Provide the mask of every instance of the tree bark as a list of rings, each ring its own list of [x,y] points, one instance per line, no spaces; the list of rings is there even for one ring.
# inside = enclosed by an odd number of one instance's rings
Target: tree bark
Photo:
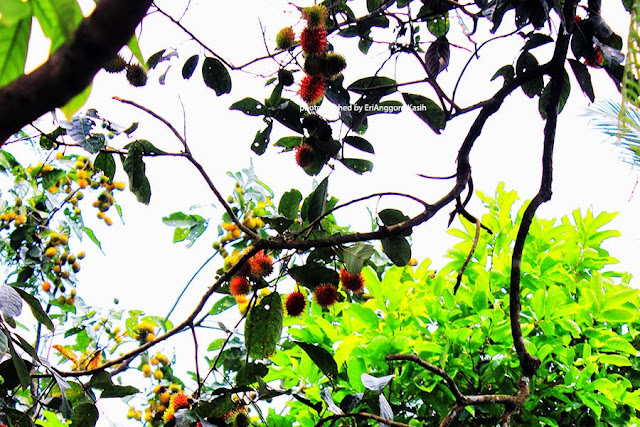
[[[72,40],[62,46],[51,55],[48,61],[28,75],[24,75],[0,89],[0,146],[9,138],[24,126],[57,107],[65,104],[88,86],[99,69],[115,56],[120,49],[130,40],[138,24],[142,20],[153,0],[100,0],[92,14],[81,22]]]

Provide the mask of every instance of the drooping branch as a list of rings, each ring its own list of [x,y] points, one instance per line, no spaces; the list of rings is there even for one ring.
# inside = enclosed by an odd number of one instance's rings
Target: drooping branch
[[[101,0],[92,14],[81,22],[72,40],[62,46],[51,55],[48,61],[28,75],[24,75],[0,89],[0,146],[13,134],[17,132],[24,126],[46,113],[65,104],[88,86],[99,69],[115,56],[120,49],[130,40],[137,26],[145,15],[152,0]]]

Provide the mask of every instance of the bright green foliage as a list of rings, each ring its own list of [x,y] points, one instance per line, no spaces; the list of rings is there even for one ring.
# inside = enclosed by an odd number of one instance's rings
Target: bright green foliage
[[[364,372],[379,377],[393,372],[396,376],[387,391],[397,421],[419,425],[437,425],[456,402],[442,379],[409,362],[387,362],[385,356],[397,353],[410,353],[445,370],[452,376],[464,394],[514,394],[520,373],[518,359],[513,349],[509,319],[508,287],[512,245],[517,231],[518,216],[513,212],[516,192],[504,192],[501,187],[494,198],[481,195],[489,211],[481,219],[495,234],[482,233],[473,258],[466,270],[462,286],[456,296],[451,293],[456,276],[470,249],[475,232],[474,225],[465,222],[464,228],[450,231],[462,240],[448,253],[451,260],[441,271],[432,271],[428,259],[416,267],[390,267],[380,277],[368,266],[363,271],[367,293],[361,303],[342,302],[324,312],[313,306],[310,315],[288,322],[287,340],[271,360],[273,364],[264,381],[279,380],[284,388],[296,390],[314,404],[322,401],[321,392],[327,389],[338,406],[349,395],[365,392],[363,400],[353,411],[379,412],[377,397],[365,389],[360,378]],[[603,240],[619,235],[616,231],[603,229],[616,214],[575,213],[559,222],[552,220],[534,220],[523,258],[522,298],[523,302],[522,322],[527,348],[543,362],[532,383],[532,395],[515,421],[517,425],[628,425],[638,421],[635,410],[640,410],[639,366],[637,356],[640,300],[637,290],[628,286],[628,276],[608,270],[615,261],[602,246]],[[332,352],[339,369],[338,379],[332,383],[301,349],[289,344],[288,339],[318,345]],[[500,405],[486,405],[468,409],[461,417],[480,426],[497,424],[503,409]],[[293,399],[288,406],[301,426],[312,426],[328,412],[318,412]]]

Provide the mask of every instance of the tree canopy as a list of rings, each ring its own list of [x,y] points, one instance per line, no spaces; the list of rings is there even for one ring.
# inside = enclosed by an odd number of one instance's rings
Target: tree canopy
[[[17,426],[97,425],[100,400],[125,398],[132,403],[125,417],[151,425],[205,426],[440,425],[634,425],[640,406],[638,339],[640,299],[629,274],[611,269],[616,261],[601,244],[620,233],[606,227],[616,214],[577,210],[560,220],[537,218],[537,209],[552,198],[553,154],[561,113],[570,95],[593,103],[598,93],[591,76],[606,75],[621,93],[620,126],[628,137],[638,103],[638,2],[622,1],[631,21],[627,42],[619,35],[628,29],[605,21],[600,1],[566,1],[336,0],[288,6],[289,27],[262,29],[263,55],[237,62],[218,52],[242,48],[230,40],[206,40],[207,22],[192,26],[185,16],[198,15],[201,5],[187,1],[181,10],[152,1],[101,0],[85,15],[77,0],[0,1],[0,171],[8,178],[1,205],[1,258],[8,277],[0,287],[1,423]],[[141,204],[153,203],[153,179],[146,166],[161,159],[188,163],[204,183],[202,199],[220,208],[213,217],[186,207],[161,219],[173,231],[173,242],[191,246],[208,238],[210,257],[181,291],[168,296],[177,303],[206,264],[215,263],[216,275],[185,317],[86,305],[76,290],[87,244],[102,245],[86,218],[95,214],[107,227],[124,215],[120,192],[129,189]],[[296,181],[279,195],[250,168],[228,173],[236,187],[227,195],[198,152],[208,135],[190,135],[186,117],[202,106],[183,104],[184,124],[168,119],[168,106],[112,95],[120,110],[139,113],[174,140],[173,151],[160,144],[136,122],[121,124],[87,102],[92,86],[125,79],[143,94],[177,83],[171,76],[216,95],[217,102],[246,118],[247,126],[258,126],[251,141],[232,141],[249,146],[257,163],[272,153],[296,158],[291,167],[302,170],[314,187],[310,193]],[[397,188],[340,201],[330,192],[333,186],[354,185],[375,167],[377,146],[368,135],[371,122],[409,109],[424,125],[421,134],[440,139],[470,116],[462,140],[448,141],[459,148],[450,176],[421,175],[425,182],[443,182],[427,199]],[[502,183],[492,196],[474,188],[471,158],[475,143],[510,96],[522,92],[538,111],[523,121],[545,120],[539,136],[542,153],[539,191],[524,203]],[[412,253],[412,233],[443,211],[458,242],[447,252],[448,263],[441,269]],[[185,34],[187,41],[144,56],[145,20],[155,18]],[[24,69],[38,26],[51,42],[48,60],[28,74]],[[383,199],[386,204],[358,214],[370,219],[371,229],[359,229],[338,219],[343,210]],[[169,355],[157,350],[158,344],[170,345],[181,334],[190,336],[194,359],[187,363],[179,346]],[[479,61],[493,72],[473,90],[459,89]],[[263,84],[249,96],[235,96],[237,76],[248,73]],[[368,56],[376,72],[360,66],[349,46]],[[17,147],[28,145],[37,151],[40,162],[22,158]],[[499,50],[502,39],[520,46],[514,55]],[[228,137],[234,131],[217,122],[215,131]],[[483,209],[470,209],[473,198],[481,200]],[[21,313],[29,306],[34,323]],[[335,171],[348,171],[347,183]]]

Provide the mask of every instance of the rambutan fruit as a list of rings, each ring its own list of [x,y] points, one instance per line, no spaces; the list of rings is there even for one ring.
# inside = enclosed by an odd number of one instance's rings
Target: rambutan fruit
[[[324,54],[328,46],[327,33],[323,28],[307,28],[302,31],[300,38],[300,42],[303,52],[309,56],[320,55]]]
[[[185,393],[181,391],[181,392],[176,393],[171,396],[170,401],[169,407],[174,409],[174,411],[181,409],[190,407],[189,399]]]
[[[104,70],[110,73],[118,73],[122,71],[126,68],[127,64],[127,63],[122,56],[118,55],[117,55],[103,67]]]
[[[322,74],[323,68],[323,64],[324,58],[321,56],[308,56],[305,60],[304,66],[304,70],[308,75],[313,76],[317,76]]]
[[[284,50],[288,50],[292,49],[295,45],[295,34],[291,26],[281,29],[276,36],[276,45],[277,49]]]
[[[291,71],[284,69],[280,69],[278,72],[278,82],[284,86],[290,86],[294,83],[294,79],[293,74]]]
[[[138,64],[128,64],[126,67],[126,77],[129,82],[132,86],[138,87],[145,86],[147,82],[147,74],[143,67]]]
[[[316,301],[320,306],[324,307],[328,307],[332,305],[337,301],[338,297],[338,291],[336,287],[331,284],[323,284],[318,286],[314,290],[314,296]]]
[[[313,163],[315,156],[313,148],[309,145],[303,143],[296,148],[296,162],[301,168],[305,169]]]
[[[251,285],[246,277],[242,276],[234,276],[230,281],[230,285],[229,287],[230,291],[233,296],[246,295],[251,291]]]
[[[324,28],[326,21],[328,17],[328,12],[327,8],[323,5],[312,5],[314,6],[304,7],[301,12],[302,18],[306,20],[308,28],[317,28],[321,27]]]
[[[361,293],[364,287],[364,280],[361,273],[354,275],[350,273],[343,267],[340,272],[340,280],[344,289],[356,293]]]
[[[334,52],[330,52],[323,58],[321,63],[322,73],[327,79],[332,79],[339,75],[346,67],[346,62],[345,58],[341,55]]]
[[[261,250],[252,257],[249,262],[250,275],[254,277],[264,277],[270,274],[273,270],[273,262],[272,258]]]
[[[326,83],[325,79],[321,76],[312,76],[306,75],[303,79],[300,85],[299,93],[301,97],[307,104],[314,105],[319,103],[322,99],[326,90]]]
[[[604,61],[604,57],[603,53],[601,49],[597,47],[591,57],[585,59],[585,64],[592,67],[599,68],[603,66]]]
[[[306,298],[300,291],[296,291],[290,294],[289,294],[285,302],[286,311],[289,316],[294,317],[300,316],[303,312],[306,306]]]

